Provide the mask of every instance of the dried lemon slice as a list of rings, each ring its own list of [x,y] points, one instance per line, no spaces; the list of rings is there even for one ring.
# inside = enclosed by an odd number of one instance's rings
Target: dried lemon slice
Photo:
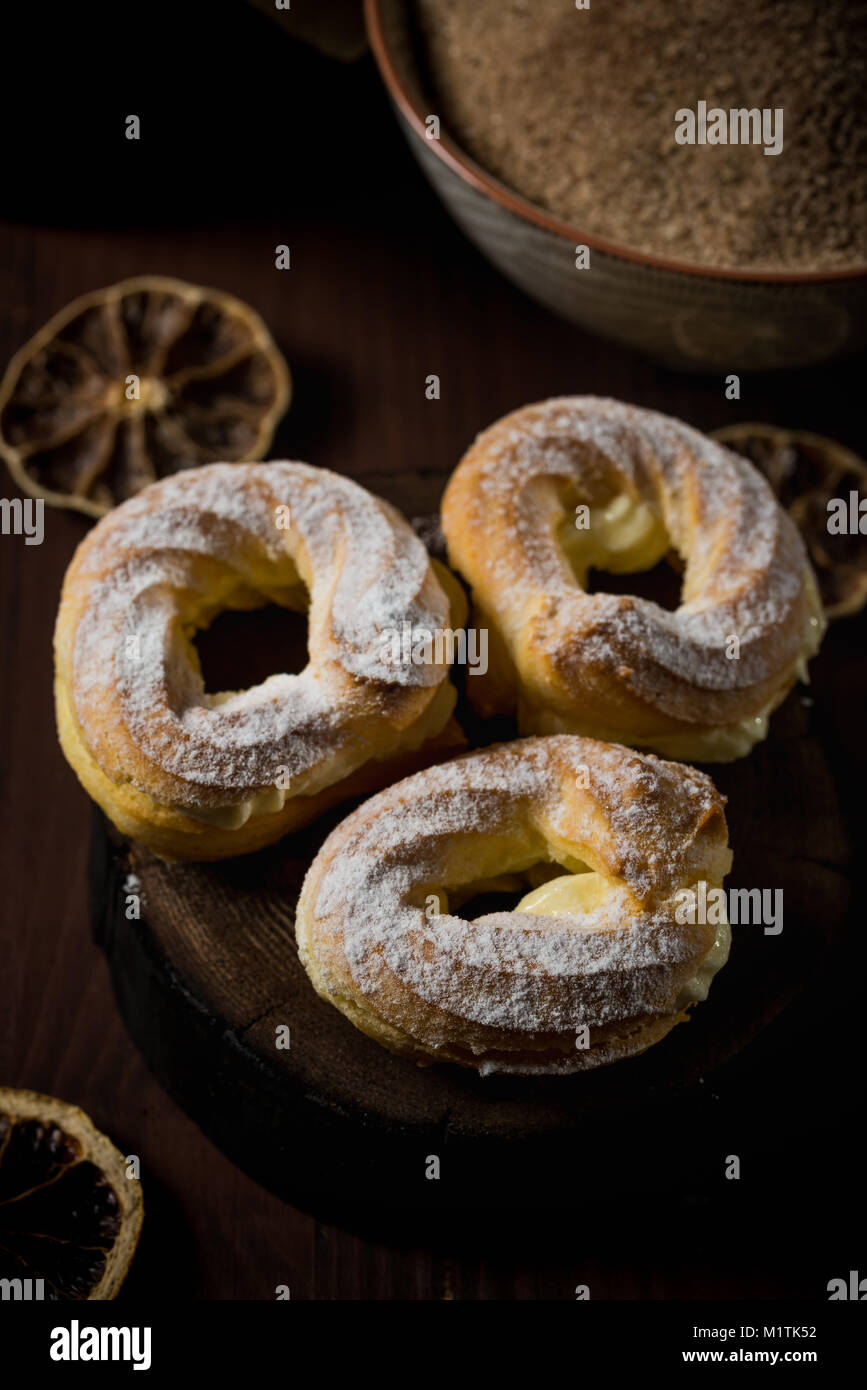
[[[80,1109],[55,1098],[29,1091],[0,1088],[0,1275],[5,1297],[52,1301],[114,1299],[123,1282],[136,1249],[143,1218],[141,1182],[126,1177],[125,1159]]]
[[[828,500],[841,497],[848,503],[850,492],[867,497],[867,463],[836,441],[811,432],[785,429],[763,423],[748,423],[727,426],[712,433],[714,439],[750,460],[769,481],[780,503],[786,508],[803,533],[816,574],[826,616],[833,619],[854,614],[867,604],[867,542],[858,532],[831,535],[828,530]]]
[[[216,461],[260,460],[290,399],[291,381],[288,368],[258,313],[228,294],[168,278],[143,276],[82,296],[55,315],[12,359],[0,387],[0,450],[21,489],[52,504],[99,516],[149,483],[180,469]]]

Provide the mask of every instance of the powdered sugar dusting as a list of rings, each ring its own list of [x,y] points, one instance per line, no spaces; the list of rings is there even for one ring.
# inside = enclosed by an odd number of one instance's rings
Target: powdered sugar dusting
[[[693,769],[574,736],[557,736],[500,746],[433,768],[379,794],[345,821],[329,838],[310,872],[301,902],[314,919],[334,921],[355,987],[379,1008],[396,988],[480,1027],[549,1033],[600,1025],[670,1008],[676,983],[706,949],[689,928],[674,924],[672,896],[693,869],[699,827],[723,804],[709,779]],[[605,872],[611,888],[600,906],[579,916],[542,917],[526,913],[492,913],[468,922],[453,914],[429,915],[423,909],[427,893],[473,881],[479,854],[491,855],[491,840],[504,847],[498,871],[507,871],[517,843],[526,849],[525,865],[554,857],[550,846],[561,839],[571,855]],[[433,1048],[445,1043],[435,1030],[413,1034]],[[589,772],[589,785],[579,790],[575,781],[582,770]],[[415,1018],[416,1029],[432,1026]]]
[[[114,730],[104,731],[105,710],[116,707],[126,735],[157,772],[173,779],[172,801],[193,806],[230,804],[280,780],[284,788],[315,772],[326,758],[341,759],[340,776],[366,758],[365,726],[395,689],[429,689],[431,698],[447,671],[433,664],[394,667],[383,658],[383,633],[406,622],[434,629],[448,624],[448,601],[432,575],[425,549],[399,514],[348,479],[297,462],[260,465],[214,465],[180,473],[144,490],[100,522],[75,557],[76,578],[87,590],[72,650],[73,695],[80,724],[92,752],[104,765],[114,757]],[[316,657],[300,675],[277,674],[253,689],[223,699],[207,693],[190,660],[184,630],[195,624],[187,615],[224,606],[238,587],[277,597],[304,580],[310,592],[310,646]],[[289,509],[289,527],[278,526],[278,508]]]
[[[747,462],[676,419],[601,397],[554,399],[508,416],[483,434],[460,467],[473,469],[474,493],[469,496],[474,536],[487,535],[483,547],[472,542],[473,583],[482,582],[503,631],[524,623],[530,606],[544,594],[544,608],[533,633],[553,659],[613,669],[634,666],[636,653],[641,652],[648,686],[657,681],[656,699],[666,704],[664,688],[687,687],[720,692],[751,687],[775,675],[797,659],[805,642],[804,574],[808,567],[803,541],[760,474]],[[552,515],[566,516],[575,504],[599,506],[621,491],[646,504],[662,522],[685,562],[682,603],[672,614],[647,599],[581,592],[561,552]],[[729,660],[725,644],[732,633],[740,642],[739,660]],[[492,516],[506,519],[498,534],[487,536]],[[552,486],[568,501],[554,505]]]

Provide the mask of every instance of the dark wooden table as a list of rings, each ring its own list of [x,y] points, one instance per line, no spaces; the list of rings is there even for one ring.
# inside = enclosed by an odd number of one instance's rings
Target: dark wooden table
[[[164,273],[222,287],[249,301],[264,315],[293,368],[296,400],[278,432],[272,455],[304,459],[362,478],[408,467],[435,470],[454,463],[477,430],[516,405],[557,393],[596,392],[669,411],[707,430],[739,418],[762,418],[830,433],[863,453],[863,360],[803,374],[743,379],[741,402],[726,402],[723,379],[679,376],[561,323],[514,290],[465,242],[422,181],[392,120],[370,59],[345,69],[291,43],[258,14],[243,9],[205,21],[196,6],[197,22],[175,20],[168,55],[158,47],[159,24],[114,12],[113,24],[130,26],[122,71],[107,69],[97,26],[77,14],[52,20],[54,64],[47,67],[45,102],[22,124],[14,91],[3,93],[4,128],[17,131],[3,183],[7,221],[0,226],[0,359],[5,360],[49,315],[81,292],[140,272]],[[74,514],[47,510],[45,544],[27,548],[20,537],[1,537],[3,682],[0,691],[0,844],[4,858],[0,955],[0,1081],[57,1094],[84,1107],[125,1151],[142,1156],[147,1214],[145,1234],[124,1298],[272,1299],[279,1283],[301,1299],[569,1299],[580,1282],[598,1298],[815,1297],[818,1282],[854,1266],[858,1252],[822,1205],[832,1187],[844,1205],[853,1180],[845,1153],[802,1154],[796,1209],[791,1194],[753,1206],[737,1221],[726,1193],[670,1213],[635,1209],[624,1192],[622,1210],[592,1214],[592,1194],[579,1194],[561,1223],[466,1222],[461,1233],[381,1229],[370,1212],[351,1232],[324,1224],[270,1195],[226,1160],[161,1090],[130,1043],[115,1005],[104,960],[91,938],[86,886],[91,807],[56,745],[52,704],[51,634],[62,575],[88,523]],[[863,622],[834,639],[851,661],[861,661]],[[142,147],[123,141],[123,116],[130,110],[142,115]],[[291,245],[292,271],[275,270],[275,246]],[[68,70],[63,45],[86,55],[92,38],[94,56]],[[21,17],[21,45],[38,43],[38,24]],[[425,377],[441,377],[441,400],[426,400]],[[840,722],[856,715],[840,690]],[[816,1264],[815,1249],[841,1269]],[[855,773],[842,789],[855,801]]]

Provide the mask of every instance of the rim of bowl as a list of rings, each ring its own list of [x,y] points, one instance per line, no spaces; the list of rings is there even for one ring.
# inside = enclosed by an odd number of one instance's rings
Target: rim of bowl
[[[821,284],[867,278],[867,264],[824,271],[790,271],[756,270],[708,266],[652,254],[587,233],[547,212],[509,189],[475,163],[446,134],[433,141],[426,139],[424,116],[417,107],[401,78],[386,41],[381,14],[382,0],[364,0],[364,11],[369,42],[382,79],[389,94],[413,131],[437,157],[465,182],[514,214],[557,236],[627,261],[685,275],[750,283]]]

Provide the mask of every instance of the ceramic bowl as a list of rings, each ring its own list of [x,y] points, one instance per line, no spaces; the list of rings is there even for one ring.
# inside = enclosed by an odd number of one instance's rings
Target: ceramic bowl
[[[425,118],[436,110],[425,94],[418,45],[407,0],[365,0],[368,36],[378,66],[412,151],[437,194],[464,232],[505,276],[536,300],[580,326],[638,350],[667,365],[686,370],[733,373],[821,364],[867,345],[867,267],[831,272],[770,272],[707,268],[647,254],[596,237],[564,222],[520,197],[473,162],[442,128],[439,138],[431,139]],[[589,247],[589,269],[576,268],[576,247]]]

